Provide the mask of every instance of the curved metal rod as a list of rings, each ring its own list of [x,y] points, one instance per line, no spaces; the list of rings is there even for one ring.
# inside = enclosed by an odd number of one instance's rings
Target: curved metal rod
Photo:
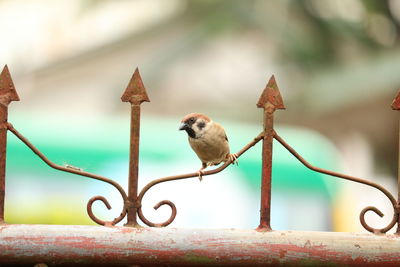
[[[381,191],[390,201],[393,207],[394,211],[394,215],[392,220],[389,225],[383,228],[378,229],[371,227],[367,224],[365,220],[365,216],[366,212],[371,211],[375,212],[378,216],[383,217],[383,213],[375,207],[369,206],[363,209],[360,214],[360,221],[364,228],[369,231],[375,233],[385,233],[389,230],[396,224],[399,214],[399,207],[396,200],[391,193],[382,186],[376,183],[370,181],[355,177],[327,170],[320,168],[314,166],[309,163],[303,158],[289,145],[274,131],[274,138],[282,145],[295,157],[304,165],[308,168],[314,171],[332,176],[371,186]]]
[[[148,190],[155,185],[169,181],[198,177],[198,171],[193,173],[183,174],[182,175],[170,176],[162,178],[157,179],[150,182],[142,189],[137,198],[136,204],[138,215],[142,222],[151,227],[163,227],[169,225],[175,219],[177,211],[176,207],[173,202],[166,200],[160,202],[154,206],[154,209],[157,209],[163,205],[168,205],[171,209],[171,214],[169,218],[165,221],[161,223],[154,223],[148,220],[143,214],[141,207],[143,197]],[[237,153],[237,159],[244,153],[258,142],[263,139],[264,133],[262,132],[255,138]],[[202,172],[204,176],[215,174],[221,172],[231,164],[233,160],[229,160],[218,168],[211,170]]]
[[[124,190],[119,184],[112,180],[105,177],[86,172],[79,169],[78,168],[66,167],[56,164],[52,162],[41,152],[20,133],[15,129],[11,123],[7,123],[7,128],[19,139],[26,145],[41,159],[49,166],[60,171],[71,173],[91,178],[105,182],[113,186],[118,190],[121,195],[123,199],[124,203],[123,209],[120,215],[112,221],[104,221],[98,218],[93,214],[92,209],[92,204],[98,200],[102,202],[108,209],[112,209],[105,197],[99,196],[92,197],[89,201],[87,205],[87,211],[90,218],[97,223],[101,225],[114,225],[122,220],[126,216],[127,212],[127,196]]]

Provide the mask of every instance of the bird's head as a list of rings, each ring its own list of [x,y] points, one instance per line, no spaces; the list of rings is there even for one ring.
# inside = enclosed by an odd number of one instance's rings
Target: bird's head
[[[208,117],[202,114],[196,113],[190,113],[183,118],[180,125],[179,130],[185,130],[189,136],[189,137],[193,138],[197,138],[201,137],[208,128],[212,122],[212,120]]]

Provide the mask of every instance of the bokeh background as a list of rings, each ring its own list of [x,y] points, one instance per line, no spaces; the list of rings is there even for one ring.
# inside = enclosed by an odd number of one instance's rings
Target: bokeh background
[[[37,0],[0,0],[0,64],[8,64],[21,101],[10,104],[9,121],[47,156],[58,164],[70,165],[114,179],[127,188],[130,106],[119,100],[135,68],[139,68],[151,102],[142,104],[139,184],[140,188],[153,179],[197,170],[201,164],[188,145],[186,134],[177,130],[183,115],[192,112],[204,113],[225,126],[233,151],[238,151],[262,130],[262,111],[255,105],[270,76],[274,73],[287,110],[275,112],[276,131],[313,165],[379,182],[397,196],[398,114],[389,107],[400,85],[400,52],[399,47],[400,1],[366,0],[273,0],[215,0],[211,1],[179,0]],[[373,204],[385,213],[384,219],[369,213],[367,219],[371,226],[382,227],[392,218],[390,203],[379,191],[365,186],[319,174],[306,169],[278,144],[274,143],[272,211],[272,228],[279,229],[333,231],[364,231],[358,220],[360,209]],[[94,210],[98,217],[111,219],[119,215],[123,203],[117,191],[107,184],[50,169],[26,147],[10,134],[8,138],[6,196],[6,221],[10,223],[93,224],[86,214],[86,201],[97,194],[107,196],[113,208],[110,212],[98,202]],[[143,203],[146,216],[159,222],[170,216],[167,206],[155,212],[151,207],[162,199],[174,200],[179,213],[171,227],[229,228],[256,228],[259,220],[261,161],[261,146],[258,145],[240,158],[239,165],[199,182],[196,178],[159,185],[147,193]]]

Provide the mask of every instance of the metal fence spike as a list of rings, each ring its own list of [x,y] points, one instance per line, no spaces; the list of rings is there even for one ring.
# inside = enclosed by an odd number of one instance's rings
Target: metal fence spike
[[[148,96],[138,69],[137,67],[126,89],[121,98],[122,102],[129,102],[133,104],[140,104],[143,102],[150,102],[150,100]]]
[[[137,199],[138,189],[138,176],[139,154],[140,123],[140,106],[142,102],[150,102],[149,98],[140,75],[138,67],[136,69],[121,99],[124,102],[131,102],[131,115],[130,138],[130,151],[129,170],[128,193],[128,200],[129,204],[127,210],[128,213],[127,218],[127,222],[125,226],[137,227],[141,226],[137,222],[137,214],[138,208],[135,204]]]
[[[282,98],[280,94],[279,89],[276,83],[274,75],[272,75],[263,92],[256,106],[264,109],[264,132],[262,152],[262,170],[261,193],[260,224],[257,229],[260,231],[270,231],[271,229],[270,221],[271,197],[272,171],[272,161],[273,139],[274,134],[273,117],[274,111],[277,109],[285,109]]]
[[[4,212],[5,190],[5,179],[6,159],[7,137],[8,109],[8,105],[13,101],[20,101],[19,97],[16,91],[7,65],[5,65],[0,75],[0,224],[4,222]]]
[[[274,110],[279,109],[285,109],[281,95],[274,76],[273,74],[270,79],[262,93],[257,104],[258,109],[259,108],[264,108],[264,110],[267,105],[272,105],[274,108]]]
[[[17,93],[7,65],[5,65],[0,75],[0,104],[5,105],[7,106],[10,102],[15,101],[19,101],[20,99]]]

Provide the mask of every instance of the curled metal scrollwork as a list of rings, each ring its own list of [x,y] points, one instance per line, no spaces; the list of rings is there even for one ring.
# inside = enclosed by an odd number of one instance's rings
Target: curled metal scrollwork
[[[369,206],[363,209],[360,214],[360,221],[363,227],[367,230],[373,233],[385,233],[391,229],[396,223],[398,219],[399,215],[399,207],[396,200],[390,192],[380,185],[376,183],[363,179],[347,175],[334,172],[320,168],[314,166],[309,163],[303,158],[274,131],[274,138],[282,145],[295,157],[304,165],[308,168],[314,171],[336,177],[352,181],[363,184],[368,185],[377,189],[383,193],[390,201],[393,207],[394,213],[393,217],[390,223],[385,227],[377,229],[372,227],[367,224],[365,218],[365,214],[369,211],[375,212],[378,216],[383,217],[383,213],[377,208],[372,206]]]
[[[118,217],[111,221],[104,221],[99,219],[93,214],[92,209],[92,205],[95,201],[99,201],[103,202],[108,209],[112,209],[110,205],[106,198],[102,196],[96,196],[91,198],[87,204],[87,211],[90,218],[95,222],[101,225],[114,225],[122,220],[126,216],[127,212],[127,196],[124,190],[119,184],[112,180],[102,176],[97,175],[87,172],[83,171],[78,168],[69,167],[58,165],[52,162],[41,152],[21,134],[12,126],[9,122],[6,127],[19,139],[26,145],[41,159],[50,167],[62,171],[72,173],[78,175],[87,177],[105,182],[111,185],[117,189],[121,195],[124,204],[123,209],[121,213]]]
[[[197,172],[193,173],[185,174],[175,176],[171,176],[157,179],[150,182],[143,188],[139,194],[137,199],[136,204],[138,215],[142,222],[151,227],[163,227],[168,225],[173,222],[176,216],[177,210],[175,204],[169,200],[165,200],[161,201],[154,206],[154,209],[157,209],[163,205],[168,205],[171,209],[171,214],[169,218],[165,221],[161,223],[154,223],[150,221],[144,216],[141,203],[144,196],[147,191],[155,185],[169,181],[198,177],[198,173]],[[261,140],[263,139],[263,133],[261,133],[237,153],[237,158],[238,158],[249,149]],[[207,171],[203,171],[203,176],[211,175],[218,173],[222,171],[229,166],[233,161],[229,160],[219,167],[215,169]]]
[[[365,215],[368,211],[372,211],[378,215],[378,216],[382,217],[385,215],[377,208],[372,206],[368,206],[361,210],[359,218],[362,225],[365,229],[373,233],[385,233],[391,229],[393,228],[397,221],[399,215],[397,210],[396,212],[396,205],[393,205],[393,202],[392,204],[394,208],[394,213],[393,217],[391,221],[386,227],[378,229],[372,227],[367,224],[365,219]]]

